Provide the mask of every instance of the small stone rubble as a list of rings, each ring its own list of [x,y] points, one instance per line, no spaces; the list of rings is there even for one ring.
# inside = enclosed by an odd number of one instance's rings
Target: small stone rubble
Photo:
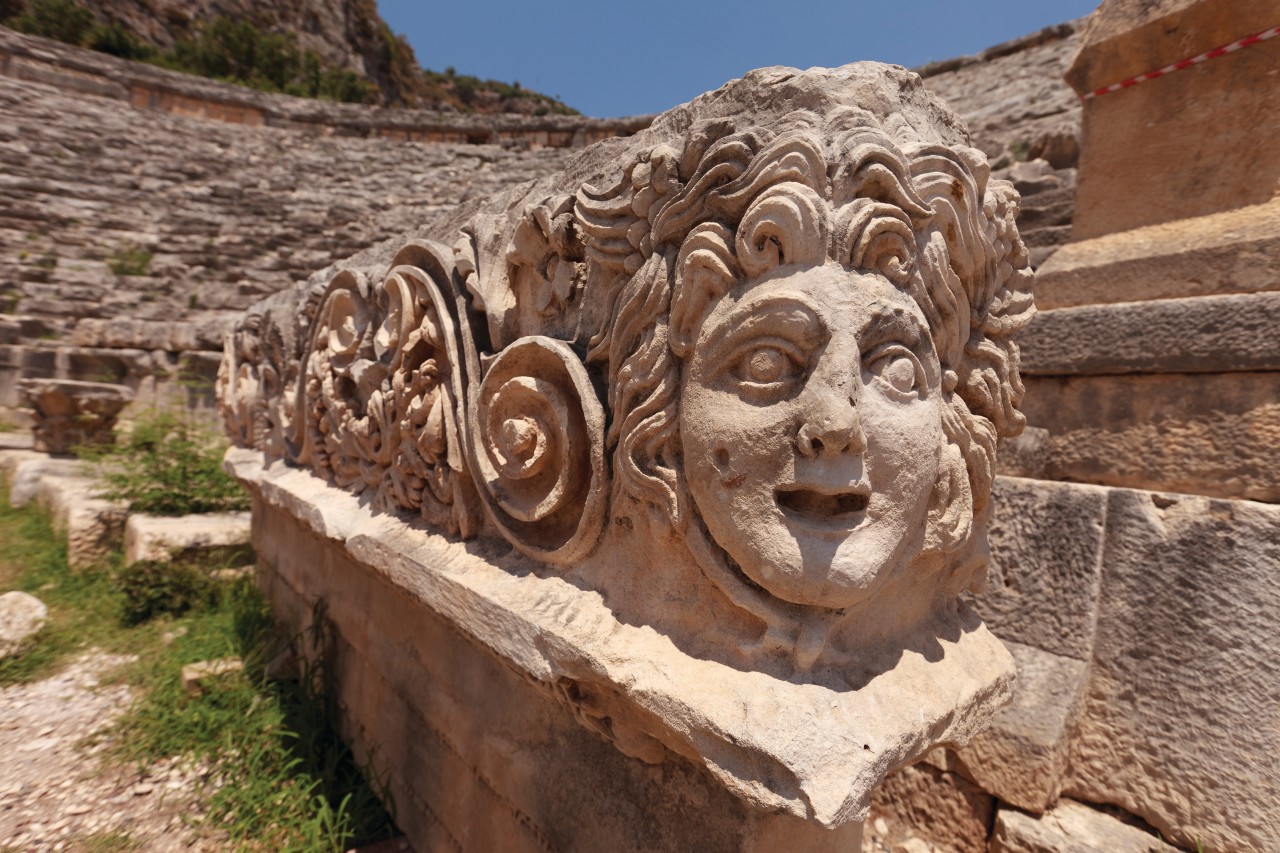
[[[0,689],[0,846],[32,853],[73,849],[73,843],[99,836],[126,834],[150,853],[220,850],[215,837],[197,835],[195,825],[201,814],[195,791],[210,770],[167,759],[141,771],[133,765],[102,764],[111,742],[104,734],[114,720],[128,708],[133,696],[128,686],[102,682],[115,669],[135,658],[92,651],[75,660],[64,672],[42,681]]]

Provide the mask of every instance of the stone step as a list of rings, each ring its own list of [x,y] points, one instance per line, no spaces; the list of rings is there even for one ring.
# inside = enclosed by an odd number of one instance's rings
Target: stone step
[[[248,545],[251,539],[251,514],[247,512],[190,515],[177,517],[164,517],[136,514],[129,516],[124,531],[124,561],[127,566],[142,561],[167,561],[184,554],[212,551]]]
[[[1027,376],[1023,409],[1031,426],[1043,428],[1050,434],[1045,473],[1049,478],[1110,485],[1194,493],[1212,496],[1276,502],[1280,497],[1280,372],[1241,372],[1214,374],[1147,374],[1076,376]]]
[[[1212,215],[1149,226],[1065,245],[1037,272],[1036,301],[1039,308],[1045,309],[1094,304],[1280,290],[1280,198],[1271,202]]]
[[[1040,311],[1019,339],[1023,375],[1068,375],[1128,373],[1208,373],[1259,370],[1280,370],[1280,293],[1272,292],[1095,305]]]

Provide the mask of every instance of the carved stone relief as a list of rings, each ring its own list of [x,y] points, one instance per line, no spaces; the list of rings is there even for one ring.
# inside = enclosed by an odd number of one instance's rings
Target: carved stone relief
[[[553,575],[597,594],[620,623],[650,627],[691,657],[841,691],[861,689],[910,653],[935,662],[946,644],[986,629],[957,596],[985,580],[987,522],[996,443],[1022,430],[1016,334],[1033,317],[1028,256],[1014,225],[1018,197],[1009,183],[995,180],[955,116],[903,69],[867,63],[830,71],[761,70],[661,116],[647,132],[589,148],[563,174],[472,208],[459,232],[427,234],[357,258],[306,288],[256,308],[229,342],[220,379],[222,413],[237,444],[308,469],[383,511],[405,512],[457,537],[499,536]]]
[[[23,379],[19,384],[20,392],[34,414],[34,445],[36,449],[55,454],[71,453],[79,445],[109,445],[115,442],[114,428],[120,413],[135,397],[130,387],[108,383],[53,379]]]

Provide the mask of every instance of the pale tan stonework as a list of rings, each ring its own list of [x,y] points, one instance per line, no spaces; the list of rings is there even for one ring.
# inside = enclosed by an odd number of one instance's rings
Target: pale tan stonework
[[[368,253],[252,310],[228,341],[218,391],[226,427],[237,444],[226,464],[255,494],[255,542],[269,592],[289,610],[315,595],[352,653],[382,672],[376,700],[349,685],[350,723],[367,741],[402,737],[367,717],[381,703],[403,701],[448,743],[464,742],[463,723],[404,696],[415,680],[435,678],[445,694],[460,689],[422,658],[418,676],[383,657],[361,604],[368,584],[387,583],[555,698],[561,709],[630,757],[655,766],[687,765],[745,805],[743,849],[784,849],[802,833],[813,849],[852,842],[882,777],[941,743],[967,743],[1010,694],[1013,661],[959,594],[984,582],[996,441],[1022,429],[1016,334],[1032,317],[1028,256],[1014,226],[1018,194],[990,170],[956,118],[905,70],[867,63],[834,70],[762,69],[658,118],[648,132],[589,148],[558,175],[457,213],[459,232],[422,235]],[[390,741],[391,776],[464,847],[470,820],[417,777],[417,758]],[[506,754],[481,741],[467,762]],[[547,816],[512,793],[535,825]],[[493,737],[521,739],[493,718]]]

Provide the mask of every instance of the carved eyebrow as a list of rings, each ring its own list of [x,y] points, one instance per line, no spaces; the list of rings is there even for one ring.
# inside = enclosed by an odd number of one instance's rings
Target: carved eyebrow
[[[866,351],[879,344],[889,341],[896,341],[907,345],[912,348],[919,344],[925,335],[925,330],[920,320],[904,308],[886,303],[879,303],[874,306],[873,312],[857,336],[861,349]]]
[[[795,338],[798,343],[814,344],[828,333],[827,326],[819,315],[797,298],[784,294],[778,294],[769,298],[738,305],[722,323],[734,323],[722,338],[727,344],[766,334],[772,334]],[[745,318],[737,319],[744,311],[748,312]]]

